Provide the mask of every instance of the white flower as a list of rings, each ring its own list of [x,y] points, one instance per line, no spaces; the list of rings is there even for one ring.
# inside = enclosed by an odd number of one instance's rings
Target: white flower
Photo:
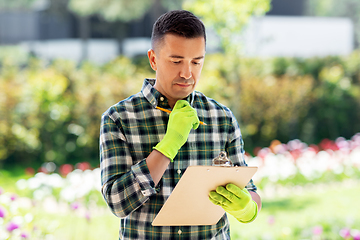
[[[20,190],[24,190],[28,187],[27,185],[27,181],[25,179],[21,179],[17,181],[16,184],[17,188]]]
[[[52,187],[55,188],[60,188],[64,186],[64,180],[60,175],[56,173],[52,173],[51,175],[48,175],[47,179],[47,183],[46,183],[47,185]]]

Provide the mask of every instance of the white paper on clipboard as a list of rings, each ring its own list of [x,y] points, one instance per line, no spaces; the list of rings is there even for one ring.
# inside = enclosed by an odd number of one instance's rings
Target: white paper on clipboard
[[[245,187],[257,170],[257,167],[229,167],[207,166],[189,166],[186,170],[169,197],[151,224],[154,226],[181,226],[204,225],[213,225],[218,222],[225,212],[221,207],[213,204],[208,198],[210,191],[215,190],[217,186],[224,186],[229,183],[233,183],[241,188]]]

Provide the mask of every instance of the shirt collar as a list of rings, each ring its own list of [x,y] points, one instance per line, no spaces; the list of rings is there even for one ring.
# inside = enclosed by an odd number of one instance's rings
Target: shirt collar
[[[158,106],[165,107],[169,108],[168,103],[166,97],[154,88],[155,83],[156,79],[145,79],[143,83],[142,89],[141,91],[144,96],[147,100],[154,108]],[[190,104],[192,107],[194,100],[195,95],[193,91],[186,99]]]

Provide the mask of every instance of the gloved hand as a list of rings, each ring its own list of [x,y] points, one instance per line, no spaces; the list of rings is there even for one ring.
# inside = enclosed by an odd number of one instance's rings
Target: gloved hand
[[[235,217],[239,221],[243,223],[248,223],[252,221],[257,217],[258,207],[256,202],[252,200],[252,198],[250,194],[246,188],[242,189],[233,184],[227,184],[225,188],[221,186],[217,187],[215,191],[210,192],[209,197],[210,201],[217,205],[221,206],[224,210]]]
[[[188,102],[184,100],[178,100],[170,114],[166,133],[164,137],[154,148],[169,158],[172,162],[179,150],[186,142],[191,129],[197,129],[199,125],[199,121],[196,110],[190,106]]]

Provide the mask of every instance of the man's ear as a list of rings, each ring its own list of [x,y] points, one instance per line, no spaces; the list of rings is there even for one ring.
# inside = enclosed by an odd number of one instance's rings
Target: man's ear
[[[151,67],[155,72],[157,69],[156,60],[156,56],[154,51],[153,49],[149,49],[147,53],[148,54],[149,62],[151,66]]]

